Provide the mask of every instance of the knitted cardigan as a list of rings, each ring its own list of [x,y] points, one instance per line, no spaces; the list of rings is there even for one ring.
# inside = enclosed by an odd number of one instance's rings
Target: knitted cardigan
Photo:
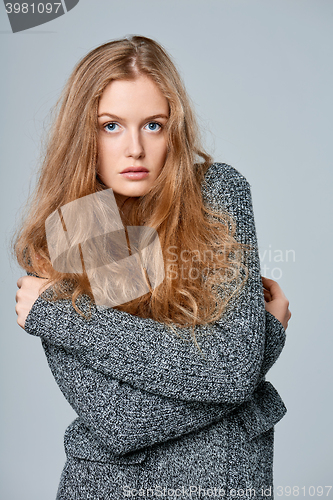
[[[278,393],[265,376],[282,351],[286,337],[282,324],[265,309],[250,186],[246,178],[230,165],[215,163],[207,170],[202,188],[203,201],[213,208],[226,209],[236,220],[236,240],[253,246],[246,259],[249,272],[248,280],[237,299],[231,302],[225,314],[212,325],[197,326],[195,332],[202,354],[190,339],[189,331],[174,326],[181,336],[174,335],[165,324],[112,309],[93,305],[91,318],[87,321],[75,311],[70,300],[47,301],[42,294],[33,305],[25,323],[25,331],[40,338],[51,370],[58,385],[78,416],[65,432],[65,448],[67,460],[61,479],[57,499],[112,499],[139,496],[160,496],[173,494],[179,498],[210,496],[207,491],[215,488],[215,497],[234,498],[233,489],[253,489],[255,495],[273,498],[273,426],[283,417],[287,410]],[[79,305],[85,308],[84,296]]]

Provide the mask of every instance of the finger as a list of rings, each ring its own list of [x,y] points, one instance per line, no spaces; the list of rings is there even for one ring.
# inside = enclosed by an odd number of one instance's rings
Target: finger
[[[272,280],[271,280],[263,276],[261,276],[261,278],[263,286],[264,289],[269,290],[270,286],[270,282],[274,281]]]
[[[23,277],[20,277],[17,281],[17,287],[20,288],[21,288],[23,279]]]
[[[269,291],[272,297],[272,301],[273,300],[280,298],[286,298],[280,286],[276,281],[267,278],[266,277],[264,282],[265,284],[265,289],[266,287]]]
[[[261,276],[261,278],[263,282],[272,283],[276,283],[276,281],[272,279],[268,278],[264,276]]]
[[[273,280],[263,276],[261,276],[262,281],[265,287],[269,287],[274,283],[275,283],[277,282]]]
[[[264,280],[262,280],[263,284],[263,292],[266,293],[270,294],[269,288],[268,287],[264,285]]]

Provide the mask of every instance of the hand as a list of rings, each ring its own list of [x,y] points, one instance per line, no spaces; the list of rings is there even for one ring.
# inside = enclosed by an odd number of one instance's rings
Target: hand
[[[267,278],[262,276],[262,281],[264,289],[265,309],[278,319],[282,324],[285,330],[287,329],[288,323],[291,317],[291,313],[289,309],[289,302],[279,285],[276,281]]]
[[[23,276],[18,279],[17,284],[19,289],[16,294],[16,301],[17,303],[15,309],[17,316],[18,314],[17,323],[24,329],[26,319],[34,303],[43,291],[51,285],[48,281],[46,285],[46,280],[42,278],[38,278],[30,276]]]

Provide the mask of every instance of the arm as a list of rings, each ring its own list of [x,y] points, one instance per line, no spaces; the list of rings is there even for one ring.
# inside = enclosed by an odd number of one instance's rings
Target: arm
[[[264,357],[263,362],[261,368],[261,376],[263,377],[269,370],[273,365],[280,355],[285,344],[286,338],[286,333],[284,328],[280,321],[268,311],[265,311],[266,324],[265,331],[266,336]]]
[[[250,187],[246,179],[230,167],[226,167],[222,177],[219,164],[209,171],[210,190],[206,192],[208,199],[223,204],[236,218],[238,231],[236,237],[240,242],[252,244],[255,250],[248,256],[249,279],[233,308],[210,328],[205,325],[196,329],[198,342],[204,354],[204,358],[194,345],[173,335],[164,324],[148,319],[141,318],[113,309],[100,310],[94,306],[91,320],[87,321],[76,313],[69,301],[47,302],[40,297],[31,309],[26,322],[26,330],[33,335],[38,335],[49,342],[61,346],[74,353],[96,370],[128,383],[139,389],[180,400],[225,403],[239,403],[250,397],[263,374],[262,367],[264,359],[265,339],[265,314]]]
[[[59,387],[67,400],[79,416],[82,423],[93,434],[94,438],[116,455],[121,455],[144,448],[151,445],[169,440],[202,428],[220,420],[226,415],[244,405],[234,404],[222,404],[190,403],[160,396],[136,389],[125,383],[120,382],[92,369],[78,360],[75,356],[64,349],[42,341],[43,346],[50,368]],[[266,342],[265,351],[266,366],[270,366],[277,353],[281,351],[280,342]],[[258,412],[256,401],[253,397],[245,404],[246,416],[254,406],[254,413]],[[277,419],[281,418],[281,409],[274,399],[274,406],[276,410]],[[278,321],[267,312],[270,327]],[[281,326],[280,331],[282,335],[284,331]],[[265,398],[271,395],[265,392]],[[274,395],[275,399],[279,397]]]
[[[43,346],[49,365],[57,383],[64,395],[84,424],[101,444],[117,455],[123,454],[175,438],[206,426],[223,418],[223,416],[240,406],[236,404],[226,404],[222,405],[199,403],[190,403],[167,398],[136,389],[125,383],[120,382],[98,372],[80,362],[73,354],[69,353],[62,348],[42,341]]]

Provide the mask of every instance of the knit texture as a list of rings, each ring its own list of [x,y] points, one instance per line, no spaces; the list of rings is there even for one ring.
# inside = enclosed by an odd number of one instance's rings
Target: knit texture
[[[202,188],[203,200],[210,206],[226,210],[235,217],[237,225],[236,240],[252,245],[253,250],[247,254],[246,263],[249,269],[249,279],[237,299],[231,302],[225,314],[213,325],[197,326],[195,333],[204,358],[190,339],[190,332],[174,326],[180,336],[175,335],[165,324],[112,309],[94,306],[90,320],[83,319],[66,299],[50,303],[41,295],[32,307],[25,324],[26,332],[40,337],[50,367],[57,383],[78,416],[65,432],[65,448],[68,459],[61,478],[57,499],[113,499],[139,496],[156,497],[172,496],[168,490],[177,490],[176,498],[234,497],[232,489],[254,489],[256,497],[273,498],[273,442],[274,426],[287,411],[277,391],[264,377],[282,351],[286,337],[282,324],[265,309],[262,287],[258,249],[249,181],[234,168],[225,164],[215,163],[208,169]],[[87,301],[83,296],[80,306],[85,307]],[[216,488],[214,496],[206,491]]]

